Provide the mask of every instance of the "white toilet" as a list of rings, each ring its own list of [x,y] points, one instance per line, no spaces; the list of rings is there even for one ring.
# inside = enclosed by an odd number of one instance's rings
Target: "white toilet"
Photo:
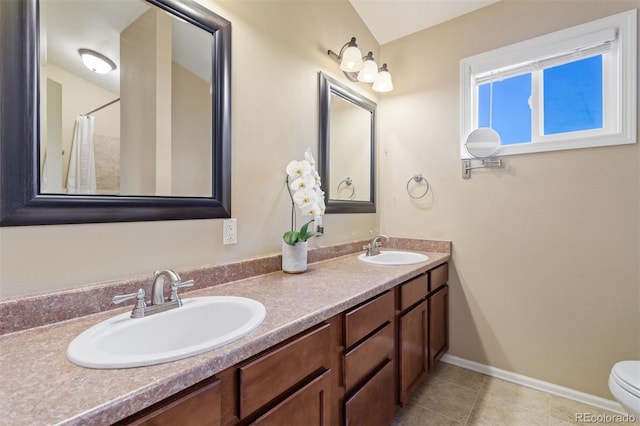
[[[640,360],[628,360],[617,362],[612,369],[609,378],[609,388],[612,394],[623,407],[630,415],[634,416],[636,421],[640,418]]]

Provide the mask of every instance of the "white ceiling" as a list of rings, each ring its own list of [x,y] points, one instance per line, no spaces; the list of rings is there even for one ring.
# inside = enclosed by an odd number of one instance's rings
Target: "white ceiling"
[[[499,0],[349,0],[352,5],[378,42],[381,45],[465,14],[498,1]]]
[[[119,33],[148,9],[148,5],[138,0],[121,0],[117,2],[110,0],[41,0],[42,26],[47,29],[43,32],[42,46],[46,46],[48,54],[47,60],[115,93],[119,93],[119,72],[100,75],[91,72],[82,66],[77,53],[78,48],[88,48],[96,50],[110,58],[119,65]],[[488,5],[499,0],[349,0],[366,25],[381,45],[397,39]],[[210,46],[211,35],[175,20],[174,37],[181,47],[174,49],[174,60],[207,81],[211,63],[201,59],[210,59],[210,55],[195,52],[183,46]],[[208,37],[203,43],[192,43],[197,36]]]

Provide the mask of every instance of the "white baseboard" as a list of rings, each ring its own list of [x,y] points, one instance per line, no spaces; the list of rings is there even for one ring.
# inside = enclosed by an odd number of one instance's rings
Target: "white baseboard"
[[[444,354],[441,361],[493,377],[545,392],[554,395],[569,399],[612,412],[622,414],[627,414],[626,412],[618,402],[582,392],[540,380],[501,369],[461,358],[452,355]]]

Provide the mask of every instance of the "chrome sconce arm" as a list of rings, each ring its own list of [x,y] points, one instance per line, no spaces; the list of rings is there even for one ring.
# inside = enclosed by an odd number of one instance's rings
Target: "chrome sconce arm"
[[[471,169],[488,168],[502,168],[502,160],[498,159],[489,158],[487,159],[468,159],[462,160],[462,179],[471,179]],[[476,165],[472,165],[472,161],[480,161],[480,164]]]

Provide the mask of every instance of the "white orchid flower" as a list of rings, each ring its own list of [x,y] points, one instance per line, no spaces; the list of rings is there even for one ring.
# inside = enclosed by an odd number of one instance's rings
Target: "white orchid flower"
[[[317,195],[315,191],[310,189],[301,189],[296,191],[293,195],[294,202],[296,203],[303,212],[307,205],[312,204],[317,204]]]
[[[325,193],[321,190],[320,186],[317,186],[315,190],[317,196],[317,200],[318,206],[320,210],[320,215],[324,215],[326,207],[325,204],[324,197]]]
[[[316,164],[315,159],[314,159],[310,148],[307,148],[304,155],[305,155],[305,159],[311,166],[311,167],[315,168]]]
[[[287,165],[286,170],[287,173],[291,179],[296,179],[300,177],[305,176],[310,174],[312,169],[310,164],[307,160],[299,161],[293,160]]]
[[[312,168],[311,173],[310,175],[314,178],[315,182],[316,185],[319,186],[321,185],[321,178],[317,171],[316,172],[315,168]]]
[[[326,208],[324,198],[325,194],[321,188],[321,179],[316,169],[316,163],[309,147],[305,152],[305,159],[301,161],[292,160],[286,167],[288,192],[292,201],[292,205],[296,205],[303,215],[312,218],[298,230],[296,230],[295,219],[295,212],[292,208],[291,226],[291,230],[284,233],[283,239],[286,244],[293,245],[300,241],[306,241],[313,236],[320,235],[322,232],[315,232],[316,226],[321,230],[322,222],[321,216],[325,213]],[[314,231],[309,231],[309,224],[316,220],[316,225],[314,225]]]
[[[303,175],[290,183],[290,188],[295,191],[302,190],[307,190],[305,189],[312,190],[315,186],[315,179],[310,175]]]
[[[301,208],[301,211],[304,215],[315,218],[321,215],[320,210],[320,208],[317,203],[309,203],[303,208]]]

